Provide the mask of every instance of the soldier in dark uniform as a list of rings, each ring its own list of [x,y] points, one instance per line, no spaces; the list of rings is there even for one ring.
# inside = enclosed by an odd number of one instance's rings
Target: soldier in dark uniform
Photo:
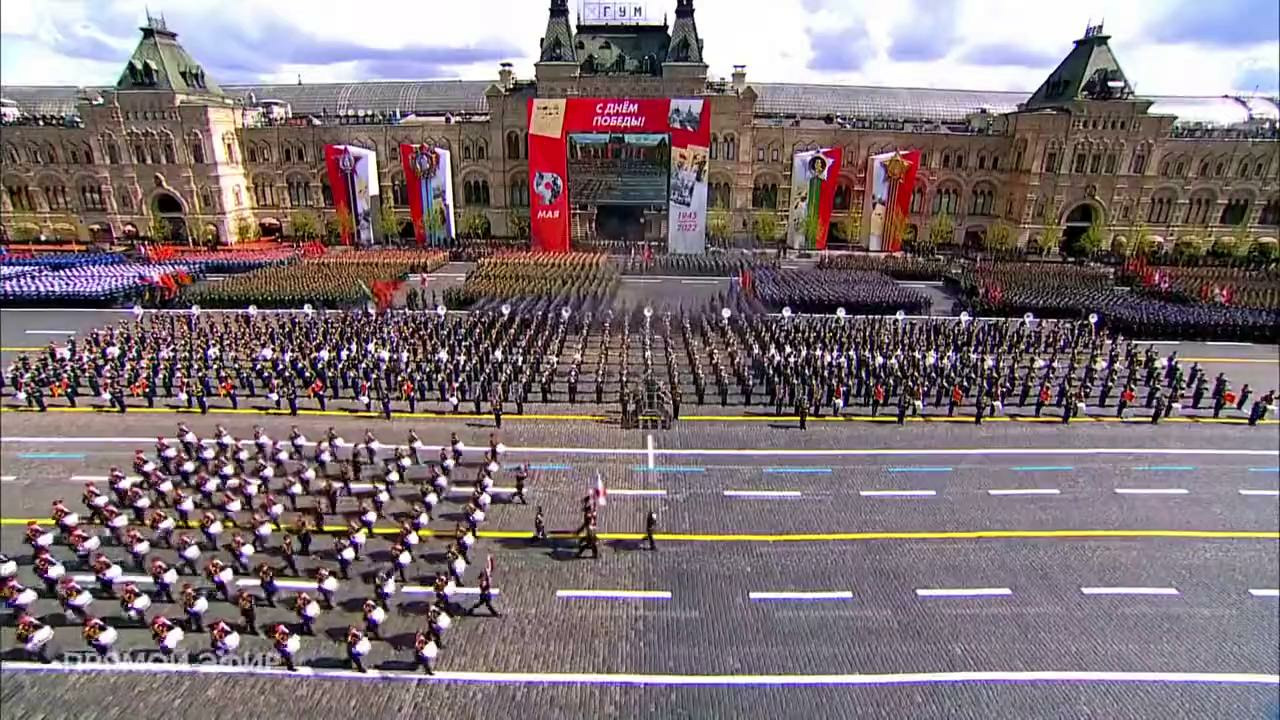
[[[243,620],[244,632],[251,635],[258,635],[256,624],[256,600],[247,590],[241,589],[236,596],[235,601]]]
[[[513,504],[517,499],[523,504],[527,504],[525,493],[526,484],[528,476],[528,464],[524,463],[518,467],[515,476],[515,488],[510,500]]]
[[[598,540],[598,535],[594,524],[590,524],[581,533],[576,557],[581,558],[589,551],[594,559],[598,559],[599,555]]]
[[[493,596],[492,594],[491,575],[487,567],[481,574],[479,578],[479,598],[475,604],[468,610],[468,615],[473,615],[482,605],[488,609],[492,616],[500,617],[501,613],[495,609],[492,603]]]
[[[545,525],[542,507],[538,506],[535,511],[534,526],[534,533],[530,541],[536,543],[546,541],[548,536]]]
[[[645,540],[650,551],[657,551],[655,533],[658,520],[655,511],[649,511],[646,516],[645,521]]]

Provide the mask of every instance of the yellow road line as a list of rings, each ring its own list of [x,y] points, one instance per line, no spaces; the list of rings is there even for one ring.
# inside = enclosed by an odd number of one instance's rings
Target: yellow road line
[[[797,415],[682,415],[678,422],[799,422]],[[503,414],[503,420],[571,421],[603,421],[611,418],[606,415],[584,414],[547,414],[541,413]],[[392,418],[447,419],[461,420],[492,419],[492,414],[419,412],[413,413],[393,411]],[[298,416],[313,416],[378,419],[383,417],[382,413],[353,410],[330,410],[298,409]],[[286,410],[246,408],[208,408],[209,415],[261,415],[287,417],[291,414]],[[810,422],[838,422],[895,423],[896,415],[875,416],[808,417]],[[1108,416],[1073,417],[1070,423],[1098,422],[1140,424],[1149,423],[1149,416],[1138,412],[1124,419]],[[1248,424],[1245,418],[1175,417],[1163,418],[1162,423]],[[1046,423],[1062,424],[1061,417],[1003,416],[985,417],[983,422]],[[108,407],[79,406],[73,407],[47,407],[47,412],[118,415],[117,411]],[[154,408],[130,406],[127,413],[199,415],[199,409],[158,407]],[[906,422],[947,423],[974,423],[973,415],[908,417]],[[31,407],[0,407],[0,413],[39,413]],[[1280,420],[1261,420],[1260,425],[1280,425]]]
[[[34,352],[46,350],[48,347],[0,347],[0,352]]]
[[[1280,531],[1221,531],[1134,529],[1073,529],[1069,530],[988,530],[966,531],[880,531],[766,534],[762,533],[656,533],[655,539],[676,542],[811,542],[889,540],[971,540],[994,539],[1080,539],[1105,538],[1216,539],[1280,540]],[[482,538],[507,539],[525,539],[532,536],[528,530],[482,530],[477,533]],[[602,532],[599,537],[606,540],[637,540],[646,537],[641,532]],[[6,518],[0,518],[0,526],[24,526],[31,520],[49,524],[48,518]],[[453,538],[454,530],[423,530],[418,533],[421,537]],[[399,528],[378,527],[373,530],[376,535],[399,535]],[[346,525],[325,525],[320,530],[325,533],[346,532]],[[576,534],[567,532],[552,532],[551,538],[575,538]]]

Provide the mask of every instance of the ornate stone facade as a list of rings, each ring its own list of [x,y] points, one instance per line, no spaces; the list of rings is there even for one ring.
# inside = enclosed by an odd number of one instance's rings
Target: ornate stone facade
[[[494,82],[445,81],[291,85],[215,85],[163,24],[150,21],[118,84],[112,88],[0,87],[5,123],[0,141],[0,217],[10,235],[19,225],[51,235],[146,234],[158,216],[177,226],[211,228],[231,242],[246,221],[289,232],[290,216],[301,208],[325,215],[331,202],[322,161],[324,144],[346,142],[379,152],[383,199],[407,222],[407,202],[396,149],[400,142],[432,142],[452,149],[460,226],[482,217],[496,236],[512,236],[528,225],[526,104],[534,95],[627,97],[703,95],[712,108],[711,205],[727,211],[734,235],[750,235],[754,215],[788,208],[790,157],[797,150],[839,145],[847,158],[836,200],[836,221],[861,207],[867,156],[894,149],[920,148],[926,165],[912,203],[911,224],[923,229],[937,212],[953,216],[958,240],[974,237],[999,217],[1013,226],[1021,243],[1033,241],[1047,218],[1079,228],[1096,219],[1121,236],[1140,223],[1159,237],[1277,236],[1280,222],[1280,107],[1274,97],[1135,97],[1100,27],[1091,28],[1034,94],[1018,93],[751,83],[740,65],[729,80],[708,80],[692,0],[678,0],[673,24],[570,27],[566,0],[552,0],[534,81],[518,81],[505,63]]]

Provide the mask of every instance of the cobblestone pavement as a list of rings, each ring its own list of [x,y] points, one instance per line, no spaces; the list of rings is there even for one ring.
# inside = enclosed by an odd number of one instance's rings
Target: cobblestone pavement
[[[551,529],[570,529],[579,519],[576,508],[598,471],[613,493],[601,513],[602,532],[635,532],[645,510],[658,510],[662,532],[707,534],[1004,529],[1148,529],[1266,533],[1265,537],[1193,537],[819,540],[778,543],[745,540],[665,541],[652,553],[630,540],[606,541],[599,560],[574,559],[570,539],[545,548],[518,538],[482,537],[472,560],[494,554],[502,618],[464,617],[446,635],[438,666],[444,682],[310,677],[3,672],[0,695],[6,715],[48,717],[191,716],[234,713],[250,703],[258,712],[396,717],[435,712],[464,717],[634,717],[1080,717],[1261,716],[1277,699],[1274,685],[1051,684],[912,685],[875,687],[641,687],[619,684],[468,683],[450,672],[491,672],[751,675],[1063,670],[1277,674],[1280,625],[1275,598],[1248,592],[1280,587],[1279,514],[1274,496],[1238,492],[1278,488],[1274,429],[1223,426],[985,425],[813,425],[805,433],[752,424],[691,423],[657,434],[651,472],[648,435],[597,422],[511,423],[501,434],[512,461],[537,463],[530,485],[532,501],[545,504]],[[50,500],[61,495],[79,511],[80,475],[104,475],[112,463],[127,469],[135,447],[151,451],[155,434],[173,434],[173,417],[5,414],[0,420],[0,505],[5,517],[46,517]],[[378,536],[314,638],[305,638],[299,660],[324,673],[346,667],[342,630],[358,620],[358,602],[373,591],[360,576],[388,563],[386,537]],[[431,596],[401,594],[368,664],[400,674]],[[492,429],[487,423],[397,422],[373,426],[382,443],[402,442],[410,426],[432,445],[456,429],[470,448],[483,448]],[[83,649],[77,627],[64,626],[56,602],[42,597],[32,609],[57,628],[55,653]],[[482,530],[528,530],[532,509],[498,500]],[[121,629],[121,647],[153,648],[149,632],[126,628],[115,600],[99,598],[93,609]],[[37,589],[19,526],[0,527],[0,550],[19,560],[22,581]],[[298,424],[314,440],[331,424],[350,442],[360,439],[368,420],[306,418]],[[558,597],[566,589],[671,592],[662,599],[587,599]],[[415,583],[442,566],[443,541],[429,538],[414,565]],[[236,436],[250,437],[254,418],[194,418],[188,424],[205,437],[221,419]],[[751,592],[848,592],[830,600],[753,600]],[[0,628],[0,655],[7,664],[22,659],[7,619]],[[1098,596],[1085,587],[1171,589],[1177,594]],[[1058,488],[1058,496],[992,496],[989,489]],[[299,561],[304,573],[318,561],[333,566],[330,537],[316,536],[320,557]],[[934,496],[891,498],[862,494],[887,489],[934,490]],[[271,437],[287,438],[287,418],[260,418]],[[724,496],[725,490],[800,492],[800,497]],[[259,607],[258,624],[292,619],[288,610]],[[1187,490],[1179,495],[1126,496],[1116,489]],[[217,600],[209,615],[240,622],[234,608]],[[928,597],[939,590],[990,590],[978,597]],[[270,651],[266,640],[245,637],[244,652]],[[184,646],[194,651],[207,644],[207,635],[189,634]],[[110,545],[106,551],[132,573],[124,550]],[[451,530],[450,503],[432,529]],[[666,490],[663,496],[618,494],[625,489]],[[501,472],[496,484],[509,487],[512,474]]]

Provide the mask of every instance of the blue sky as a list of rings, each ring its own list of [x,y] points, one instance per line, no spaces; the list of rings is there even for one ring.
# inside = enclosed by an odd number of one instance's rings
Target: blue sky
[[[1280,4],[1275,0],[1075,0],[911,0],[882,4],[844,0],[695,0],[696,16],[712,76],[728,76],[733,64],[747,64],[749,80],[1014,90],[1034,90],[1090,22],[1103,19],[1121,64],[1140,94],[1215,94],[1256,89],[1275,94],[1280,81]],[[109,84],[115,81],[134,44],[147,7],[164,15],[183,43],[219,82],[345,81],[362,79],[495,78],[499,61],[514,61],[518,76],[531,76],[539,38],[545,26],[547,0],[482,0],[460,3],[311,0],[185,0],[171,8],[156,0],[29,0],[6,4],[0,19],[0,82],[7,84]],[[649,14],[658,19],[674,10],[674,1],[648,0]]]

